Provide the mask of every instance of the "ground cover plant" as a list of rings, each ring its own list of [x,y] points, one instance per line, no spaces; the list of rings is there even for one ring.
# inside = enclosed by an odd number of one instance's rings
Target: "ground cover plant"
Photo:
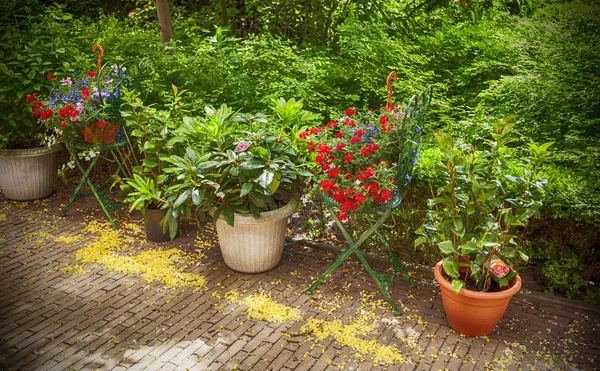
[[[398,72],[399,82],[394,85],[394,93],[401,100],[433,83],[435,93],[424,138],[423,153],[414,175],[415,190],[424,199],[430,197],[429,183],[436,189],[443,177],[434,168],[441,155],[434,145],[433,133],[440,129],[472,145],[481,147],[491,124],[511,115],[517,140],[509,145],[516,152],[525,152],[530,139],[538,143],[554,142],[552,159],[539,170],[548,183],[542,196],[544,219],[525,228],[525,251],[545,277],[548,289],[574,296],[578,290],[560,285],[561,277],[575,276],[583,294],[590,282],[598,279],[600,207],[600,139],[599,124],[600,6],[593,0],[559,1],[420,1],[412,2],[351,0],[346,2],[327,1],[317,8],[313,2],[297,0],[274,4],[266,1],[226,1],[197,0],[184,2],[171,1],[173,36],[167,52],[161,43],[153,3],[139,0],[99,5],[94,2],[59,1],[57,6],[43,0],[7,1],[2,7],[4,35],[0,41],[2,81],[0,104],[5,107],[0,139],[3,146],[17,123],[33,124],[25,98],[46,86],[46,73],[61,70],[67,73],[89,70],[90,66],[70,62],[88,54],[94,44],[99,42],[110,54],[104,57],[116,61],[149,58],[155,66],[147,104],[167,105],[172,84],[187,90],[188,108],[199,115],[204,106],[226,104],[246,112],[266,112],[273,99],[301,98],[305,109],[321,115],[324,124],[350,105],[362,110],[377,106],[387,95],[382,83],[391,69]],[[414,198],[411,210],[398,211],[394,217],[403,217],[403,230],[392,230],[407,249],[427,205]],[[546,233],[556,223],[568,226],[569,236]]]

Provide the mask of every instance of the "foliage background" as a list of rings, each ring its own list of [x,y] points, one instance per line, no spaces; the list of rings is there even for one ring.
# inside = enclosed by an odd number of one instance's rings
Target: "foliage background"
[[[600,276],[598,267],[600,207],[600,7],[596,0],[419,0],[415,1],[315,0],[295,0],[280,2],[261,0],[171,0],[173,40],[168,53],[160,43],[154,4],[144,0],[115,1],[71,0],[51,1],[11,0],[0,5],[4,30],[10,30],[1,40],[0,51],[2,133],[15,119],[28,120],[26,108],[19,105],[22,97],[37,90],[47,72],[59,68],[63,73],[90,66],[92,44],[99,42],[106,50],[105,60],[151,59],[156,68],[147,81],[153,81],[148,103],[165,104],[172,84],[189,91],[187,108],[198,111],[206,104],[217,106],[223,102],[247,112],[266,111],[272,100],[280,97],[302,99],[305,108],[321,114],[324,120],[335,118],[347,107],[363,108],[380,106],[386,99],[385,78],[392,69],[398,72],[399,82],[394,85],[394,97],[402,101],[433,83],[435,99],[430,110],[428,135],[415,179],[415,209],[425,209],[421,200],[429,196],[429,181],[434,187],[440,180],[433,167],[439,156],[431,144],[432,133],[441,129],[475,146],[486,139],[490,123],[511,115],[521,138],[513,148],[518,152],[531,140],[538,142],[555,141],[553,161],[542,170],[550,180],[544,198],[547,219],[525,230],[531,254],[547,274],[545,278],[550,291],[556,286],[564,273],[577,276],[584,283]],[[413,211],[398,236],[413,239],[412,229],[421,215]],[[547,227],[555,223],[569,226],[567,236],[555,236]],[[26,21],[17,16],[26,10],[33,15]],[[556,273],[556,265],[565,272]]]

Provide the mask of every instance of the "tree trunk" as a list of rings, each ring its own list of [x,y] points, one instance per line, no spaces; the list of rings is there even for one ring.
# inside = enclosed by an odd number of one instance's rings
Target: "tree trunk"
[[[156,7],[159,24],[159,28],[161,33],[161,43],[168,43],[172,37],[172,33],[171,20],[168,0],[154,0]]]
[[[225,27],[228,25],[228,17],[226,0],[220,0],[221,16],[221,24],[224,28]]]

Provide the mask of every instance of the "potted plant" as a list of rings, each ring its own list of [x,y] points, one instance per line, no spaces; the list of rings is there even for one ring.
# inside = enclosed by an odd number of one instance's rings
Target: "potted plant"
[[[226,264],[231,268],[241,272],[254,273],[269,270],[278,264],[282,254],[288,217],[295,212],[298,201],[297,195],[303,183],[302,179],[312,174],[302,168],[303,159],[275,120],[262,115],[239,115],[223,104],[219,109],[205,107],[206,117],[186,118],[182,127],[178,130],[176,142],[185,142],[188,147],[184,156],[172,156],[166,159],[172,165],[164,171],[173,174],[181,182],[173,186],[174,193],[169,200],[174,210],[194,209],[192,211],[202,210],[210,212],[216,225],[221,249]]]
[[[25,6],[20,2],[12,0],[0,3],[0,52],[2,59],[0,66],[0,85],[3,89],[0,93],[0,187],[6,197],[17,200],[30,200],[45,197],[52,193],[57,171],[56,160],[57,154],[62,148],[62,144],[47,142],[49,128],[35,120],[25,99],[28,94],[48,88],[54,76],[53,72],[59,70],[63,72],[72,71],[80,60],[80,53],[73,44],[69,42],[63,23],[69,22],[71,16],[64,12],[64,5],[58,5],[43,7],[36,3],[30,3]]]
[[[128,177],[122,179],[115,177],[115,182],[120,182],[122,190],[128,192],[125,202],[131,204],[130,211],[137,210],[143,212],[146,235],[148,240],[156,242],[165,242],[176,237],[178,230],[177,217],[172,224],[163,222],[169,211],[167,201],[170,194],[170,188],[174,183],[175,179],[171,174],[163,172],[166,162],[162,159],[172,154],[173,146],[169,143],[173,138],[180,120],[179,113],[182,109],[183,103],[181,98],[185,91],[172,86],[173,92],[170,103],[165,111],[144,104],[138,92],[124,89],[124,103],[122,116],[125,120],[126,134],[130,151],[134,155],[129,157],[127,167]]]
[[[540,178],[538,172],[540,165],[549,158],[548,147],[553,143],[547,143],[537,146],[532,141],[529,145],[529,156],[520,165],[512,161],[514,150],[506,145],[516,139],[510,135],[514,125],[508,119],[495,124],[489,149],[479,150],[473,146],[456,143],[451,136],[443,133],[436,133],[435,138],[442,155],[438,168],[445,176],[445,183],[428,202],[427,220],[416,232],[421,235],[415,241],[415,246],[426,244],[439,250],[443,258],[436,266],[434,273],[442,291],[442,300],[449,324],[455,330],[470,336],[479,336],[489,334],[503,315],[512,296],[518,292],[521,286],[521,280],[517,272],[517,262],[522,261],[527,262],[528,256],[520,250],[516,229],[527,225],[530,218],[539,215],[541,193],[546,180]]]

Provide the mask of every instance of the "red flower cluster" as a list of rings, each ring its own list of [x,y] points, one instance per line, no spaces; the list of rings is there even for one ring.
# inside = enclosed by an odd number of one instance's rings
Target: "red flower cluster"
[[[393,119],[385,111],[379,116],[375,113],[369,113],[370,117],[374,117],[366,125],[362,122],[363,118],[358,116],[355,110],[350,108],[345,111],[345,115],[339,121],[342,125],[335,121],[329,121],[326,126],[317,127],[301,133],[299,137],[308,141],[308,152],[316,152],[314,160],[323,179],[318,185],[320,190],[339,204],[339,209],[336,214],[339,220],[344,221],[348,219],[348,214],[359,211],[362,205],[370,201],[375,204],[386,204],[393,196],[393,170],[387,169],[393,166],[383,159],[378,142],[380,134],[389,132],[393,126],[389,123]],[[377,127],[370,123],[377,122]]]
[[[79,114],[79,110],[75,109],[76,108],[69,104],[64,107],[63,107],[58,110],[58,114],[60,118],[64,118],[68,117],[71,118],[76,118]]]

